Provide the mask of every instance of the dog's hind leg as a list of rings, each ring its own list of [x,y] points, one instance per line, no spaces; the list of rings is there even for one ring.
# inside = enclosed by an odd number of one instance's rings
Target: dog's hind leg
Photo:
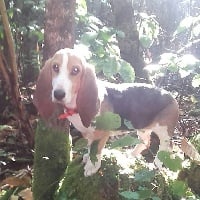
[[[159,138],[160,142],[159,150],[157,151],[170,151],[172,150],[171,139],[174,134],[174,130],[178,120],[179,112],[178,106],[176,101],[174,101],[170,104],[158,114],[154,120],[154,121],[151,126],[153,133],[154,131]],[[159,168],[163,167],[162,166],[162,164],[156,155],[154,163]]]
[[[142,130],[137,130],[137,134],[139,138],[141,141],[141,143],[137,144],[133,150],[134,151],[130,154],[135,157],[136,157],[140,155],[141,155],[142,151],[148,148],[149,148],[150,144],[150,140],[151,134],[152,131],[149,129],[146,129]]]
[[[169,136],[168,127],[166,126],[161,126],[158,124],[157,123],[155,127],[153,127],[153,131],[155,132],[158,137],[160,141],[160,143],[159,147],[158,152],[162,151],[166,151],[170,152],[172,148],[171,147],[171,137]],[[154,162],[156,167],[160,169],[162,168],[162,164],[163,164],[159,159],[157,155],[156,156]]]

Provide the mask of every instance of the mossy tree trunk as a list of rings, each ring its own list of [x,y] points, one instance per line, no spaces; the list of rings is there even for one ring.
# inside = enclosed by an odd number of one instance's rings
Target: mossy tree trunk
[[[57,125],[59,126],[49,127],[44,121],[40,121],[37,128],[35,138],[35,145],[34,168],[34,173],[33,190],[34,200],[53,200],[56,191],[61,178],[62,177],[70,158],[69,154],[70,150],[70,145],[69,136],[66,132],[65,127],[61,124]]]
[[[63,175],[67,166],[70,156],[69,124],[63,121],[58,121],[56,117],[50,122],[39,122],[38,127],[36,131],[35,144],[34,169],[33,188],[33,192],[34,200],[50,200],[54,199],[55,192],[58,187],[59,182]],[[44,41],[44,49],[43,60],[45,61],[55,53],[59,49],[69,47],[73,47],[74,39],[75,6],[75,0],[62,0],[58,1],[54,0],[46,0],[45,18]]]

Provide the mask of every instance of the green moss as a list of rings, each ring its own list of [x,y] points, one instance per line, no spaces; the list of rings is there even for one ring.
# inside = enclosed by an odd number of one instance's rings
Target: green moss
[[[93,176],[87,177],[84,176],[84,168],[83,170],[84,165],[80,162],[82,161],[82,157],[77,157],[68,167],[61,187],[58,193],[56,200],[61,200],[59,199],[68,200],[106,200],[111,200],[115,199],[115,200],[119,199],[118,192],[118,178],[119,168],[116,164],[114,160],[107,158],[103,159],[102,162],[101,168],[98,173],[94,174]]]
[[[58,187],[59,182],[63,175],[66,169],[69,158],[70,147],[69,136],[63,131],[58,130],[58,128],[48,128],[43,122],[39,122],[36,132],[35,141],[34,167],[33,190],[34,200],[52,200]]]

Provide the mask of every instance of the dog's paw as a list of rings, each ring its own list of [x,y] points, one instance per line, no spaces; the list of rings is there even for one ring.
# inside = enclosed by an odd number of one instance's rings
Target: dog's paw
[[[90,159],[89,153],[87,153],[83,155],[83,160],[82,161],[83,163],[87,163],[88,159]]]
[[[87,157],[87,159],[86,163],[84,167],[84,175],[87,176],[85,177],[90,176],[96,173],[100,167],[101,165],[101,155],[96,155],[97,159],[97,160],[94,164],[90,159],[90,157]]]

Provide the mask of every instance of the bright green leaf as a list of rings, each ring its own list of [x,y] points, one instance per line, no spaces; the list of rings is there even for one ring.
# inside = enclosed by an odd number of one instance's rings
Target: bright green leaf
[[[181,69],[187,70],[194,71],[196,67],[198,67],[200,65],[200,61],[192,55],[190,54],[186,54],[184,55],[179,59],[178,64]]]
[[[93,40],[94,43],[94,41],[97,37],[98,34],[94,31],[92,32],[87,32],[83,34],[81,38],[81,42],[86,45],[90,45]]]
[[[105,130],[109,131],[110,130],[114,130],[118,129],[121,125],[121,119],[119,115],[117,114],[115,114],[111,112],[106,112],[101,115],[97,117],[96,118],[96,128],[101,130]]]
[[[119,72],[120,75],[124,81],[125,82],[134,82],[135,77],[135,73],[133,67],[128,63],[124,61],[122,61],[121,66]]]
[[[131,135],[127,135],[123,137],[122,137],[119,139],[115,141],[111,144],[110,148],[119,148],[127,146],[131,146],[141,143],[141,142],[138,138],[130,136]]]
[[[172,194],[179,196],[179,197],[183,197],[186,193],[187,189],[186,183],[182,181],[176,180],[172,183],[171,183],[170,187],[172,192],[174,193]]]
[[[193,78],[192,82],[192,86],[195,87],[195,88],[200,86],[200,74],[196,74]]]
[[[77,7],[76,11],[79,16],[85,16],[87,13],[87,7],[86,0],[78,0],[77,3]]]
[[[186,31],[190,28],[193,23],[194,18],[191,16],[187,16],[189,17],[184,18],[180,23],[173,35],[173,36],[177,36],[176,35]]]
[[[142,35],[139,36],[139,38],[141,45],[145,48],[150,48],[153,43],[153,40],[151,36],[142,34]]]
[[[158,152],[158,157],[161,162],[163,162],[164,165],[171,170],[175,172],[181,169],[182,167],[182,160],[177,156],[174,157],[176,158],[171,158],[171,156],[170,152],[163,151],[159,151],[161,152]]]

